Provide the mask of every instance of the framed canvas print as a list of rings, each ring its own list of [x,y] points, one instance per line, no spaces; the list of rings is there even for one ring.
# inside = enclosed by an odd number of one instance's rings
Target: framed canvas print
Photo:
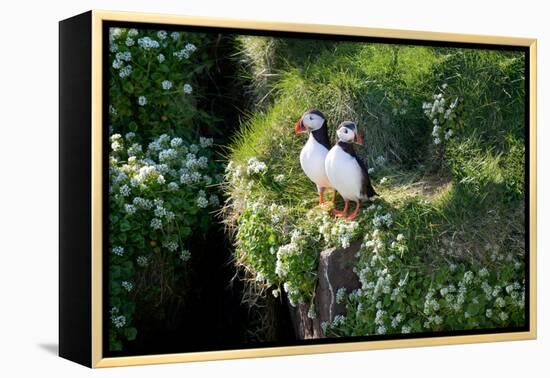
[[[536,41],[532,39],[449,34],[322,25],[274,23],[162,15],[92,11],[60,22],[60,356],[90,367],[99,367],[527,339],[536,338]]]

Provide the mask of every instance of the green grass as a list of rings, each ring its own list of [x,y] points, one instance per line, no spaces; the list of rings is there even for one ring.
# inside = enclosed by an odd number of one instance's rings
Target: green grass
[[[268,169],[260,175],[235,179],[229,176],[225,186],[228,202],[225,210],[226,222],[236,229],[236,251],[238,264],[246,269],[254,281],[255,272],[271,278],[259,282],[278,289],[286,280],[274,274],[275,257],[273,250],[290,242],[290,234],[295,230],[315,236],[319,226],[313,218],[329,208],[319,209],[314,185],[305,176],[299,167],[299,152],[305,141],[305,135],[296,135],[292,127],[306,109],[317,108],[327,115],[331,139],[338,123],[344,120],[355,120],[366,139],[366,147],[357,147],[359,155],[375,168],[372,178],[380,197],[374,202],[393,215],[394,223],[388,232],[398,232],[404,235],[409,253],[416,261],[407,266],[429,282],[444,282],[438,278],[450,265],[461,264],[463,271],[488,266],[497,271],[515,271],[509,267],[513,259],[523,259],[524,226],[523,221],[524,95],[523,57],[520,53],[479,50],[336,42],[312,43],[306,40],[291,40],[248,37],[240,39],[244,75],[250,82],[251,109],[227,151],[228,161],[245,168],[250,157],[266,163]],[[433,101],[432,96],[441,91],[449,101],[459,98],[453,129],[456,135],[439,146],[433,144],[431,122],[424,113],[422,103]],[[276,204],[286,209],[284,225],[275,227],[267,215],[249,210],[259,202],[267,210],[270,204]],[[295,272],[293,284],[303,282],[301,297],[306,303],[311,295],[315,269],[308,272]],[[357,218],[361,229],[353,234],[354,241],[370,233],[373,214],[365,211]],[[335,241],[311,241],[306,255],[313,257]],[[456,319],[445,325],[451,328],[477,324]],[[493,280],[508,280],[514,274],[505,276],[491,275]],[[354,332],[373,328],[355,324]],[[251,213],[256,223],[256,227],[249,224]],[[385,163],[379,163],[379,156],[385,157]],[[414,320],[415,328],[422,324]]]

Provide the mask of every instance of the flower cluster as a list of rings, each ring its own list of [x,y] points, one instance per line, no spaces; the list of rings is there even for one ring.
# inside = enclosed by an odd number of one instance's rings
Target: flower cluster
[[[332,335],[404,333],[462,329],[487,328],[521,323],[524,316],[523,309],[525,305],[525,285],[516,278],[521,277],[522,264],[507,265],[503,268],[489,270],[485,267],[468,267],[463,263],[457,264],[450,262],[447,267],[443,266],[439,271],[430,273],[424,269],[419,256],[408,254],[407,239],[402,233],[396,233],[394,227],[381,224],[372,224],[372,229],[365,236],[358,255],[359,259],[355,269],[361,284],[360,288],[347,295],[344,291],[338,292],[338,301],[347,303],[347,314],[322,325],[326,335]],[[507,281],[511,277],[516,277],[515,281]],[[422,298],[418,298],[418,293],[422,293]],[[384,210],[376,208],[380,213]]]
[[[433,124],[432,135],[434,145],[439,145],[448,140],[454,135],[453,129],[456,123],[456,112],[459,100],[457,96],[453,101],[449,101],[444,96],[444,92],[447,88],[446,84],[441,86],[442,92],[433,95],[433,102],[424,102],[422,106],[424,113]]]
[[[353,240],[357,240],[360,236],[361,230],[359,222],[355,221],[349,221],[339,218],[335,219],[327,214],[323,214],[322,218],[317,220],[320,224],[318,228],[319,233],[322,235],[324,241],[329,245],[337,246],[343,248],[348,248]]]
[[[192,233],[201,229],[205,231],[210,221],[210,211],[219,205],[216,185],[220,177],[216,173],[216,167],[211,158],[212,142],[210,138],[201,137],[196,143],[189,143],[180,137],[171,137],[165,133],[151,141],[145,149],[138,141],[135,132],[128,132],[125,136],[114,134],[110,136],[111,149],[109,166],[110,192],[110,237],[112,256],[109,266],[110,270],[110,302],[119,309],[112,319],[113,327],[111,331],[112,344],[118,348],[120,335],[135,335],[136,331],[132,326],[133,311],[134,307],[128,304],[131,300],[130,293],[138,289],[134,286],[136,269],[146,268],[151,262],[155,253],[164,253],[172,259],[174,263],[184,264],[191,258],[191,253],[186,247],[186,243]],[[198,218],[194,225],[188,226],[187,218],[191,215]]]
[[[184,47],[183,49],[173,52],[173,56],[180,60],[185,59],[189,59],[192,53],[196,51],[196,49],[197,49],[195,45],[191,43],[187,43]]]
[[[248,175],[249,175],[259,174],[264,172],[268,169],[267,168],[266,164],[258,160],[257,158],[253,157],[248,160],[246,171]]]

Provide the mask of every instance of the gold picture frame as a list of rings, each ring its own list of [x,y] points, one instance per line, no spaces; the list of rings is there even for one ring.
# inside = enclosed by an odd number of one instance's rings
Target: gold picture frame
[[[314,24],[303,24],[215,18],[120,12],[94,10],[89,12],[91,44],[91,149],[91,177],[90,269],[90,305],[91,353],[88,365],[93,368],[229,359],[307,354],[397,348],[536,339],[537,333],[536,263],[537,207],[537,135],[536,131],[537,113],[537,39],[432,32]],[[253,30],[293,32],[384,38],[396,38],[402,40],[450,42],[528,47],[529,63],[529,111],[529,236],[529,330],[524,332],[504,332],[484,334],[369,341],[247,349],[117,357],[104,357],[103,349],[103,248],[103,170],[104,158],[102,129],[104,85],[102,76],[104,62],[103,23],[108,21],[246,29]]]

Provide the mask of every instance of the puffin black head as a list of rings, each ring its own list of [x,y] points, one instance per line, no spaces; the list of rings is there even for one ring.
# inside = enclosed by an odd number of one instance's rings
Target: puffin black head
[[[316,109],[312,109],[307,111],[306,111],[300,119],[295,125],[295,132],[298,133],[309,132],[318,130],[322,128],[326,123],[326,119],[322,112]]]
[[[363,141],[361,135],[358,130],[357,126],[354,122],[350,121],[343,121],[339,126],[336,132],[337,139],[345,143],[353,143],[355,139],[357,143],[362,145]]]

